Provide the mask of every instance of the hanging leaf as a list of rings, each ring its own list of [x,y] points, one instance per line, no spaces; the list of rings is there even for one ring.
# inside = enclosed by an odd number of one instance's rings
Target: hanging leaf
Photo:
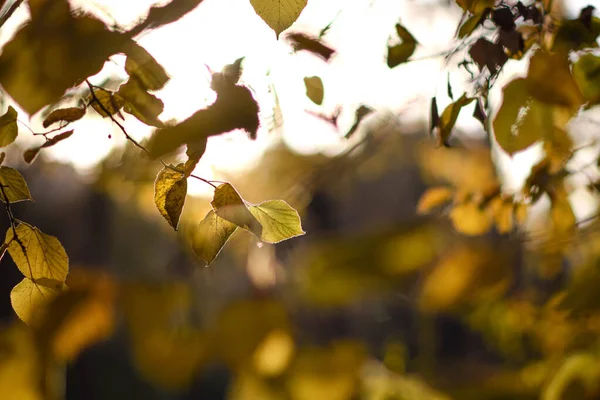
[[[277,39],[279,37],[280,33],[291,26],[297,19],[307,4],[307,0],[250,0],[251,3],[257,15],[270,27],[275,31]]]
[[[466,235],[473,236],[481,235],[489,231],[492,225],[492,218],[486,211],[481,209],[478,205],[472,202],[468,202],[468,203],[456,205],[450,213],[450,218],[455,229],[460,232]]]
[[[47,148],[53,146],[63,140],[67,139],[72,135],[74,131],[70,129],[70,131],[63,132],[46,141],[43,145],[26,150],[23,155],[24,157],[24,161],[30,164],[42,148]]]
[[[80,119],[84,116],[86,112],[86,108],[72,107],[68,107],[70,108],[58,109],[53,111],[44,119],[43,123],[44,129],[55,123],[61,121],[68,122],[72,122],[76,121]]]
[[[187,180],[185,174],[171,169],[183,170],[184,164],[178,164],[176,167],[172,165],[166,166],[158,173],[154,185],[154,198],[155,204],[161,214],[176,231],[185,201],[187,193]]]
[[[463,94],[458,100],[452,103],[445,108],[439,120],[439,129],[438,145],[440,146],[448,144],[448,141],[458,118],[460,112],[462,108],[470,104],[476,98],[470,98]]]
[[[388,68],[393,68],[407,61],[411,57],[415,50],[418,43],[415,38],[411,35],[409,31],[400,24],[396,24],[396,31],[399,37],[402,41],[402,43],[394,46],[388,46],[387,62]]]
[[[320,77],[316,76],[306,77],[305,76],[304,81],[306,89],[306,94],[308,98],[316,104],[321,105],[323,100],[324,94],[324,90],[323,83]]]
[[[192,235],[192,246],[194,253],[209,265],[213,262],[231,236],[237,229],[238,226],[218,216],[212,209],[199,224],[195,229]]]
[[[27,324],[31,324],[33,320],[34,314],[47,305],[54,298],[64,290],[65,286],[63,282],[47,279],[41,279],[34,281],[26,277],[13,288],[10,295],[11,304],[15,312],[20,319]]]
[[[8,251],[11,257],[21,272],[27,277],[35,281],[45,278],[56,281],[64,282],[68,272],[69,264],[69,259],[64,248],[56,237],[45,234],[35,227],[22,223],[15,228],[18,240],[13,240],[14,236],[13,229],[9,229],[6,235],[5,242],[10,243],[8,247]]]
[[[256,205],[250,206],[249,211],[256,219],[262,227],[262,231],[260,238],[263,242],[272,243],[276,243],[298,236],[304,235],[305,233],[302,228],[300,218],[297,211],[284,201],[280,200],[270,200]]]
[[[439,124],[439,114],[437,105],[437,101],[435,97],[433,97],[431,101],[430,116],[430,134],[432,134],[434,130]]]
[[[94,110],[99,114],[104,117],[118,113],[124,104],[124,99],[117,93],[112,92],[105,89],[95,87],[93,91],[94,95],[90,95],[87,99],[88,103],[90,103]]]
[[[435,187],[429,188],[426,192],[422,194],[417,206],[417,214],[424,214],[428,213],[432,210],[446,204],[451,201],[454,194],[450,188],[446,187]]]
[[[9,106],[7,111],[4,115],[0,116],[0,147],[5,147],[12,143],[16,138],[18,134],[17,118],[18,114],[16,110],[11,106]]]
[[[375,111],[373,109],[367,106],[364,105],[360,105],[355,112],[355,121],[351,127],[345,135],[346,138],[350,138],[357,130],[363,119]]]
[[[458,38],[461,39],[465,37],[470,35],[477,27],[483,23],[489,14],[490,9],[486,8],[483,12],[470,16],[461,26],[458,32]]]
[[[147,50],[133,42],[125,51],[127,55],[125,69],[128,75],[138,81],[142,87],[148,90],[161,90],[170,78],[169,77],[164,69]]]
[[[473,60],[478,66],[481,72],[485,66],[492,75],[496,74],[499,70],[506,62],[508,58],[500,44],[495,44],[484,38],[479,38],[469,50],[469,54]]]
[[[259,222],[248,209],[245,202],[231,184],[226,183],[219,186],[215,191],[213,200],[211,202],[213,209],[218,216],[232,223],[253,233],[260,238],[262,235],[262,228]]]
[[[600,103],[600,56],[596,56],[592,54],[583,54],[573,66],[573,76],[578,85],[587,104],[587,108],[591,107]]]
[[[0,199],[5,203],[7,199],[11,203],[29,200],[33,200],[27,185],[21,174],[16,169],[4,166],[0,166],[0,183],[3,187],[6,198],[2,195],[0,195]]]
[[[300,51],[302,50],[307,51],[322,58],[324,61],[328,61],[334,55],[335,51],[331,48],[323,44],[319,38],[314,38],[306,35],[302,33],[291,33],[286,36],[295,51]]]
[[[117,94],[123,99],[124,105],[124,111],[132,115],[145,124],[161,128],[165,126],[157,117],[163,112],[164,106],[162,101],[146,91],[137,79],[131,79],[126,83],[121,85]]]

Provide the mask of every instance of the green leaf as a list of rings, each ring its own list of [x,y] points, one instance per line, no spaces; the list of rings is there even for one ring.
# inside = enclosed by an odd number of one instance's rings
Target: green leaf
[[[406,62],[414,52],[418,43],[415,38],[411,35],[409,31],[400,24],[396,24],[396,30],[399,37],[402,41],[402,43],[394,46],[388,46],[387,62],[388,68],[393,68],[402,63]]]
[[[258,221],[262,227],[261,240],[268,243],[276,243],[298,236],[304,235],[305,233],[302,228],[300,218],[297,211],[284,201],[280,200],[269,200],[257,205],[250,206],[249,209],[251,213]]]
[[[7,199],[11,203],[29,200],[33,200],[27,185],[21,174],[16,169],[4,166],[0,166],[0,183],[4,188],[4,192],[7,198],[6,200],[3,195],[0,198],[4,203]]]
[[[6,113],[0,117],[0,147],[5,147],[12,143],[16,138],[18,134],[17,118],[18,114],[16,110],[10,105]]]
[[[195,254],[208,264],[211,264],[220,252],[230,237],[237,229],[238,226],[218,216],[212,209],[199,224],[193,232],[192,241],[192,247]]]
[[[453,129],[455,125],[460,112],[462,108],[470,104],[476,98],[470,98],[463,94],[458,100],[448,105],[444,110],[441,116],[440,115],[438,126],[440,130],[438,140],[440,145],[446,145],[449,139]]]
[[[587,108],[600,103],[600,57],[592,54],[583,54],[580,58],[573,66],[573,75],[587,103]]]
[[[41,149],[46,148],[53,146],[63,140],[67,139],[72,135],[74,131],[70,129],[70,131],[63,132],[46,141],[43,145],[26,150],[23,155],[24,159],[27,163],[31,163]]]
[[[316,104],[321,105],[323,100],[324,94],[324,88],[323,83],[320,77],[316,76],[306,77],[305,76],[304,81],[306,89],[306,94],[308,98]]]
[[[69,259],[64,248],[56,237],[45,234],[37,228],[21,223],[15,228],[18,240],[13,240],[14,236],[13,228],[8,230],[6,235],[5,242],[10,243],[7,250],[20,271],[27,277],[35,281],[45,278],[57,281],[64,282],[68,273],[69,265]]]
[[[168,81],[170,79],[163,67],[159,64],[149,52],[142,47],[133,42],[131,46],[126,49],[127,59],[126,58],[125,70],[130,77],[136,79],[145,88],[149,90],[160,90]]]
[[[589,28],[579,19],[560,21],[551,50],[555,52],[567,53],[573,50],[578,50],[590,47],[597,47],[597,39],[600,34],[600,18],[596,17],[592,17]]]
[[[44,119],[43,123],[44,129],[51,125],[57,122],[61,121],[68,122],[72,122],[80,119],[84,116],[86,112],[86,108],[72,107],[68,107],[70,108],[58,109],[53,111]]]
[[[277,39],[279,37],[280,33],[291,26],[297,19],[307,4],[307,0],[250,0],[251,3],[257,15],[270,27],[275,31]]]
[[[46,305],[65,289],[64,282],[46,279],[42,279],[34,281],[26,277],[13,288],[10,294],[11,304],[15,312],[20,319],[27,324],[31,323],[35,312]]]
[[[485,9],[483,12],[470,16],[461,26],[458,32],[458,38],[461,39],[469,35],[484,21],[487,16],[489,9]]]
[[[135,116],[139,120],[145,124],[157,127],[164,127],[164,124],[157,117],[163,112],[164,106],[162,101],[146,91],[137,79],[131,79],[126,83],[121,85],[117,94],[123,98],[124,102],[124,111]]]
[[[253,233],[259,238],[262,234],[262,228],[259,222],[248,209],[245,202],[232,185],[228,183],[224,183],[215,189],[214,197],[211,203],[213,209],[218,216],[236,225]]]
[[[521,78],[512,81],[503,88],[503,102],[493,121],[493,125],[494,135],[498,143],[503,150],[512,155],[516,152],[524,150],[542,138],[545,131],[552,127],[552,121],[549,107],[540,102],[535,100],[528,92],[528,82]]]
[[[184,164],[180,164],[175,167],[171,165],[162,169],[157,176],[154,186],[154,198],[155,204],[161,214],[176,231],[185,201],[187,193],[187,180],[185,174],[180,172],[174,171],[172,167],[182,171]]]

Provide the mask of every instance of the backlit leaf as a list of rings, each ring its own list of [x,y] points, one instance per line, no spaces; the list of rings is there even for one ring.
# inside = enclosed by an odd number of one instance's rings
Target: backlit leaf
[[[589,107],[600,103],[600,56],[596,56],[592,54],[583,54],[573,66],[573,75]]]
[[[175,167],[172,165],[163,168],[157,175],[154,185],[154,198],[155,204],[161,214],[176,231],[185,201],[187,193],[187,180],[185,174],[180,172],[174,171],[172,168],[183,170],[183,164],[180,164]]]
[[[452,103],[445,108],[439,120],[439,129],[438,145],[447,145],[449,139],[460,112],[462,108],[470,104],[476,98],[470,98],[463,94],[458,100]]]
[[[494,7],[495,3],[495,0],[456,0],[456,3],[465,11],[469,11],[473,14],[481,14],[485,9]]]
[[[162,101],[153,95],[147,92],[142,86],[138,80],[134,79],[130,79],[127,83],[121,85],[117,94],[124,100],[124,111],[135,116],[139,120],[145,124],[157,127],[163,127],[164,125],[158,118],[164,109],[164,105]]]
[[[29,149],[24,152],[24,159],[27,163],[31,163],[41,149],[46,148],[53,146],[63,140],[67,139],[72,135],[74,131],[70,129],[70,131],[63,132],[57,135],[46,141],[43,145]]]
[[[193,231],[192,242],[192,247],[195,254],[208,264],[212,263],[233,233],[234,233],[238,226],[218,216],[212,209]]]
[[[268,243],[277,243],[281,241],[305,234],[302,228],[300,218],[297,211],[282,200],[270,200],[257,205],[250,206],[249,209],[251,213],[262,226],[262,232],[260,236],[261,240]]]
[[[129,76],[139,81],[142,86],[143,87],[149,90],[159,90],[168,82],[169,77],[164,69],[154,58],[150,53],[140,46],[132,43],[130,47],[126,49],[127,58],[126,60],[125,69]]]
[[[461,26],[458,32],[458,38],[462,39],[463,38],[470,35],[485,19],[488,14],[487,10],[484,12],[480,13],[470,16]]]
[[[124,104],[124,99],[117,93],[112,92],[101,88],[94,88],[93,95],[88,96],[88,101],[89,101],[94,110],[104,117],[118,113]]]
[[[291,26],[297,19],[307,4],[307,0],[249,0],[258,16],[270,27],[275,31],[277,39],[280,33]]]
[[[320,77],[316,76],[306,77],[305,76],[304,81],[306,89],[306,94],[308,98],[316,104],[321,105],[323,100],[324,94],[324,90],[323,83]]]
[[[86,108],[74,107],[68,107],[70,108],[57,109],[53,111],[44,119],[43,123],[44,129],[55,123],[60,121],[69,122],[73,122],[80,119],[84,116],[86,112]]]
[[[388,46],[387,61],[388,68],[393,68],[402,63],[406,62],[414,52],[418,43],[409,31],[400,24],[396,24],[396,31],[399,37],[402,41],[402,43],[394,46]]]
[[[215,191],[213,200],[211,202],[213,209],[218,216],[238,226],[248,230],[253,233],[258,237],[262,237],[262,228],[260,223],[248,209],[245,202],[231,184],[226,183],[219,186]]]
[[[486,211],[481,209],[478,205],[472,202],[468,202],[468,203],[456,205],[450,213],[450,218],[456,230],[466,235],[473,236],[481,235],[489,231],[492,225],[492,218]]]
[[[454,194],[450,188],[446,187],[434,187],[428,189],[421,197],[417,206],[417,213],[424,214],[451,201]]]
[[[21,272],[27,277],[35,281],[44,278],[56,281],[64,281],[68,273],[69,263],[69,259],[64,248],[56,237],[41,232],[38,228],[21,223],[16,228],[16,232],[18,240],[12,240],[14,237],[13,229],[9,229],[6,235],[5,242],[10,243],[8,247],[8,251],[11,257]]]
[[[291,33],[286,36],[295,51],[299,51],[301,50],[308,51],[320,57],[325,61],[329,61],[330,58],[334,55],[335,51],[331,48],[323,44],[319,38],[313,37],[308,36],[302,33]]]
[[[576,219],[566,193],[562,189],[554,193],[551,200],[551,209],[550,211],[553,229],[560,232],[567,232],[574,228],[576,223]]]
[[[10,203],[28,200],[33,200],[28,187],[22,176],[16,169],[4,166],[0,166],[0,183],[3,187],[6,198],[2,194],[0,197],[4,203],[7,199]]]
[[[26,277],[13,288],[10,294],[11,304],[15,312],[20,319],[27,324],[31,323],[35,313],[46,305],[63,290],[64,284],[62,281],[57,281],[45,279],[40,279],[35,282]]]
[[[9,106],[7,111],[4,115],[0,116],[0,147],[5,147],[12,143],[16,138],[18,134],[17,118],[18,114],[16,110],[11,106]]]

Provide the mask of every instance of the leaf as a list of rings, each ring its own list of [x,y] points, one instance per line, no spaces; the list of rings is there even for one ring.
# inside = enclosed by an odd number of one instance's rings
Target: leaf
[[[187,180],[185,174],[180,172],[174,171],[172,167],[182,171],[184,164],[180,164],[175,167],[172,165],[166,166],[158,173],[154,185],[154,201],[156,206],[161,214],[176,231],[185,201],[187,193]]]
[[[600,56],[596,56],[592,54],[583,54],[573,66],[573,76],[579,87],[586,102],[588,108],[600,103]]]
[[[554,52],[567,53],[574,50],[579,50],[590,47],[597,47],[597,39],[600,34],[600,18],[592,16],[587,27],[586,23],[579,18],[572,20],[566,20],[560,21],[558,28],[555,35],[551,50]]]
[[[323,100],[324,94],[324,90],[323,83],[320,77],[316,76],[306,77],[305,76],[304,81],[306,89],[306,94],[308,98],[316,104],[321,105]]]
[[[571,74],[569,61],[566,55],[539,50],[531,57],[527,78],[528,92],[537,100],[547,104],[564,106],[576,110],[583,104],[583,97],[572,74]]]
[[[275,31],[277,39],[279,37],[280,33],[291,26],[297,19],[307,4],[307,0],[250,0],[251,3],[257,15],[270,27]]]
[[[435,128],[438,126],[439,122],[439,114],[437,105],[437,101],[435,97],[433,97],[431,101],[430,116],[430,134],[432,134]]]
[[[23,155],[24,159],[27,163],[31,163],[41,149],[46,148],[53,146],[61,141],[67,139],[75,132],[72,130],[69,131],[63,132],[46,141],[43,145],[26,150]]]
[[[461,39],[465,37],[470,35],[479,25],[483,23],[487,17],[489,13],[489,9],[485,9],[482,13],[475,14],[469,17],[461,26],[458,32],[458,38]]]
[[[114,114],[118,113],[124,104],[124,99],[117,93],[100,88],[94,88],[93,95],[89,94],[88,101],[91,105],[95,111],[103,117],[107,117]]]
[[[70,108],[58,109],[54,110],[44,119],[43,123],[44,129],[55,123],[60,121],[69,122],[73,122],[80,119],[84,116],[86,112],[86,108],[74,107],[68,107]]]
[[[492,15],[492,20],[496,26],[500,28],[505,31],[511,31],[515,29],[514,16],[510,8],[501,6],[493,10]]]
[[[374,110],[368,106],[362,105],[356,109],[355,114],[355,121],[351,127],[345,135],[346,138],[350,138],[357,130],[363,119],[373,112]]]
[[[2,361],[0,365],[0,398],[22,400],[42,400],[50,398],[48,391],[42,389],[40,382],[47,376],[48,366],[42,363],[39,351],[39,347],[34,332],[23,324],[11,324],[0,330],[0,342],[3,350]],[[61,398],[58,394],[52,392],[51,398]]]
[[[494,7],[495,0],[456,0],[456,3],[465,11],[469,11],[473,14],[481,14],[485,9]]]
[[[199,224],[192,233],[192,246],[194,253],[209,265],[213,262],[231,236],[237,229],[238,226],[218,216],[212,209]]]
[[[450,188],[446,187],[434,187],[429,189],[420,197],[417,207],[417,214],[425,214],[436,208],[441,206],[451,201],[453,196],[453,192]]]
[[[64,282],[68,273],[69,265],[69,259],[64,248],[56,237],[44,233],[35,227],[22,223],[15,228],[18,240],[13,240],[14,236],[13,229],[9,229],[6,235],[5,242],[10,243],[7,250],[20,271],[27,277],[35,281],[45,278],[52,280]]]
[[[462,108],[470,104],[476,98],[470,98],[463,94],[458,100],[452,103],[445,108],[439,120],[439,126],[440,130],[438,140],[438,145],[447,145],[449,139],[460,112]]]
[[[0,116],[0,147],[5,147],[12,143],[16,138],[18,134],[17,118],[18,114],[16,110],[11,106],[9,106],[7,111],[4,115]]]
[[[468,202],[468,203],[456,205],[450,213],[450,218],[456,230],[466,235],[473,236],[481,235],[489,231],[492,225],[492,219],[488,213],[484,210],[480,209],[478,205],[472,202]]]
[[[22,176],[16,169],[4,166],[0,166],[0,185],[3,186],[6,199],[3,194],[0,198],[5,203],[7,199],[11,203],[29,200],[33,200],[28,187]]]
[[[573,229],[576,224],[576,218],[567,196],[567,193],[561,188],[551,195],[551,207],[550,211],[553,229],[558,232],[567,232]]]
[[[280,200],[270,200],[256,205],[250,206],[249,211],[256,219],[262,227],[262,232],[260,236],[261,240],[268,243],[276,243],[298,236],[304,235],[305,233],[302,228],[300,218],[297,211],[284,201]]]
[[[331,57],[335,54],[335,50],[323,44],[320,38],[311,37],[306,35],[302,33],[290,33],[285,37],[292,43],[290,43],[294,50],[298,51],[302,50],[307,51],[322,58],[325,61],[329,61]]]
[[[469,50],[469,54],[473,60],[478,66],[481,72],[485,66],[492,75],[496,74],[499,70],[506,62],[508,58],[500,44],[495,44],[484,38],[479,38]]]
[[[520,78],[512,81],[503,88],[503,102],[493,121],[493,125],[494,135],[501,148],[509,154],[524,150],[542,138],[545,130],[552,128],[552,121],[548,119],[548,107],[532,98],[529,94],[527,90],[529,86],[525,79]]]
[[[45,279],[36,280],[35,282],[26,277],[13,288],[10,294],[11,304],[15,312],[20,319],[27,324],[31,324],[35,313],[46,305],[63,290],[64,284],[62,281],[58,281]]]
[[[396,30],[398,35],[402,41],[402,43],[398,45],[392,46],[388,46],[387,62],[388,68],[393,68],[402,63],[406,62],[414,52],[418,43],[415,38],[411,35],[409,31],[400,24],[396,24]]]
[[[163,112],[164,106],[162,101],[146,91],[137,79],[131,79],[126,83],[121,85],[117,93],[123,100],[124,104],[124,111],[132,115],[145,124],[161,128],[165,126],[157,117]]]
[[[147,50],[133,42],[132,45],[125,50],[127,57],[125,67],[125,69],[128,75],[138,81],[142,87],[148,90],[161,90],[168,81],[170,79],[163,67],[161,66]]]
[[[236,225],[253,233],[260,238],[262,235],[262,228],[259,222],[248,209],[245,202],[232,185],[228,183],[224,183],[215,189],[214,197],[211,203],[213,209],[218,216]]]
[[[476,101],[476,105],[474,111],[473,117],[479,121],[480,121],[484,128],[486,128],[487,115],[486,114],[481,104],[481,101]]]

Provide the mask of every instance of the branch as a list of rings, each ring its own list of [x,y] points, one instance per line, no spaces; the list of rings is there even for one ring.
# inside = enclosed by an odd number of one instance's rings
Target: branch
[[[6,22],[18,8],[22,5],[23,1],[24,0],[17,0],[12,3],[7,11],[1,16],[0,17],[0,27],[2,27]]]

